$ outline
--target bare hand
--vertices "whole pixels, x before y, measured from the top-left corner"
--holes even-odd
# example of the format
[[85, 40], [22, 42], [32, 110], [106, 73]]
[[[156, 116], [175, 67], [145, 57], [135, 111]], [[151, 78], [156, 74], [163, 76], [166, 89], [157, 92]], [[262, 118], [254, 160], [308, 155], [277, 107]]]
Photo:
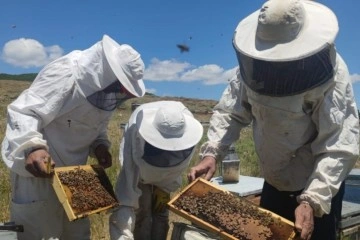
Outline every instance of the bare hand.
[[311, 237], [312, 233], [314, 229], [314, 221], [313, 210], [311, 206], [306, 202], [301, 202], [299, 206], [295, 209], [295, 227], [297, 231], [301, 233], [301, 239], [309, 240]]
[[99, 145], [95, 150], [95, 155], [100, 165], [104, 168], [108, 168], [112, 166], [112, 157], [110, 153], [105, 145]]
[[47, 178], [51, 177], [53, 174], [53, 172], [48, 172], [48, 168], [47, 167], [48, 163], [48, 159], [50, 159], [51, 163], [51, 168], [54, 168], [55, 164], [53, 160], [50, 157], [49, 153], [44, 149], [38, 149], [33, 151], [27, 156], [27, 157], [25, 161], [25, 169], [29, 172], [36, 177]]
[[215, 158], [211, 157], [205, 157], [199, 164], [191, 168], [190, 171], [187, 176], [188, 177], [188, 181], [191, 182], [195, 180], [197, 178], [205, 174], [204, 179], [209, 180], [211, 179], [215, 172], [216, 168], [216, 162]]

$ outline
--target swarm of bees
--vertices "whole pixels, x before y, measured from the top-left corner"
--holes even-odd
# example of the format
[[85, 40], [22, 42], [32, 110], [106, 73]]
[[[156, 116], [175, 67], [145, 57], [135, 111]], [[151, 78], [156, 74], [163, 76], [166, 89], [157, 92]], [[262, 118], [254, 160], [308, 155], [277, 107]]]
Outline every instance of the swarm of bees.
[[188, 46], [184, 44], [177, 44], [177, 46], [180, 50], [181, 53], [185, 52], [189, 52], [190, 49], [189, 46]]
[[177, 199], [174, 203], [175, 206], [217, 227], [222, 231], [224, 231], [238, 239], [244, 240], [253, 239], [264, 240], [275, 239], [271, 230], [270, 225], [276, 225], [281, 227], [281, 221], [272, 217], [270, 213], [260, 211], [256, 207], [245, 200], [235, 196], [233, 194], [224, 192], [207, 192], [199, 196], [190, 192], [189, 194], [183, 195]]
[[[180, 53], [187, 52], [191, 51], [190, 50], [190, 48], [187, 44], [183, 43], [184, 44], [178, 44], [176, 45], [179, 50], [180, 50]], [[189, 39], [190, 41], [192, 38], [192, 36], [190, 36]]]
[[94, 172], [90, 172], [83, 169], [75, 169], [75, 170], [64, 172], [59, 172], [59, 178], [62, 184], [68, 187], [71, 193], [71, 198], [70, 204], [73, 209], [75, 213], [82, 213], [95, 210], [104, 207], [114, 204], [117, 202], [109, 193], [103, 186], [97, 176]]

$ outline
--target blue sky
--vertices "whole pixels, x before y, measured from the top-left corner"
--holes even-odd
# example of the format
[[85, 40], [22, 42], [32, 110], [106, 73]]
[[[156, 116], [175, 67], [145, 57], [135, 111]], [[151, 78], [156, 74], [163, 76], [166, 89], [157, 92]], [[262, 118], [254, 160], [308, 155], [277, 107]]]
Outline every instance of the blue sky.
[[[174, 96], [216, 100], [220, 98], [229, 77], [233, 72], [238, 63], [232, 45], [232, 39], [234, 31], [239, 21], [262, 6], [265, 0], [133, 0], [129, 1], [119, 0], [106, 0], [100, 1], [86, 0], [63, 0], [59, 1], [43, 0], [1, 0], [0, 41], [0, 73], [17, 74], [38, 72], [46, 64], [52, 60], [73, 50], [81, 50], [89, 47], [102, 38], [103, 34], [107, 34], [120, 43], [130, 44], [141, 54], [146, 66], [144, 79], [147, 91], [160, 96]], [[333, 10], [338, 18], [340, 29], [336, 42], [337, 49], [348, 64], [349, 70], [353, 80], [356, 99], [360, 107], [360, 50], [359, 46], [360, 30], [357, 19], [360, 6], [360, 0], [318, 0]], [[175, 45], [184, 43], [190, 47], [190, 51], [181, 53]]]

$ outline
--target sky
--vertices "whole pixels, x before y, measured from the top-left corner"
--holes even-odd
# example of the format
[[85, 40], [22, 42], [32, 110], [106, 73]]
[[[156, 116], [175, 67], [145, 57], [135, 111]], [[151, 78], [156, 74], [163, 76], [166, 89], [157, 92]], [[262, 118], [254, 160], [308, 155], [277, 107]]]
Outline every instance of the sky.
[[[121, 44], [129, 44], [139, 52], [145, 64], [144, 82], [148, 92], [161, 96], [171, 96], [218, 100], [221, 96], [229, 79], [238, 65], [232, 41], [235, 28], [241, 20], [261, 7], [265, 0], [125, 0], [104, 0], [100, 1], [88, 0], [1, 0], [0, 37], [0, 73], [14, 74], [33, 73], [39, 72], [43, 66], [55, 59], [74, 50], [84, 50], [101, 40], [105, 33]], [[360, 30], [357, 18], [360, 0], [318, 0], [329, 8], [337, 15], [340, 29], [335, 43], [338, 51], [347, 63], [353, 83], [357, 105], [360, 106]], [[181, 52], [176, 44], [184, 44], [190, 47], [189, 52]]]

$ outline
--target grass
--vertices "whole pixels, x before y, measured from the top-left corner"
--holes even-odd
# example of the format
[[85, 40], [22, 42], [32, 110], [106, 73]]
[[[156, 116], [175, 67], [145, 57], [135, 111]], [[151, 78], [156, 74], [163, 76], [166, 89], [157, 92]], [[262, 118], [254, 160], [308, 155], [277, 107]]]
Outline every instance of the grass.
[[[113, 157], [113, 166], [105, 170], [111, 182], [114, 184], [120, 170], [120, 166], [118, 160], [120, 139], [121, 139], [123, 131], [120, 125], [127, 122], [131, 114], [132, 103], [142, 104], [143, 103], [161, 100], [174, 100], [183, 102], [194, 114], [197, 119], [202, 122], [206, 122], [209, 121], [211, 109], [216, 103], [216, 101], [210, 100], [197, 100], [184, 98], [158, 97], [151, 95], [147, 95], [142, 98], [129, 100], [125, 104], [115, 111], [108, 126], [108, 131], [109, 139], [112, 144], [110, 151]], [[4, 80], [0, 80], [0, 136], [1, 142], [4, 137], [6, 129], [6, 109], [7, 105], [17, 98], [21, 92], [30, 86], [31, 82], [24, 81]], [[10, 221], [9, 210], [9, 205], [11, 198], [11, 191], [9, 178], [10, 172], [1, 159], [0, 160], [0, 209], [2, 210], [0, 213], [0, 223]], [[92, 239], [97, 240], [109, 240], [108, 221], [109, 214], [104, 213], [100, 213], [102, 214], [90, 215], [91, 225]], [[171, 221], [186, 221], [171, 213]], [[89, 164], [96, 163], [95, 159], [89, 157]], [[191, 164], [192, 167], [197, 160], [197, 152]], [[185, 186], [187, 182], [184, 172], [184, 182], [183, 186]]]
[[[122, 123], [126, 123], [131, 113], [131, 104], [136, 103], [140, 104], [153, 101], [164, 100], [175, 100], [183, 102], [194, 114], [195, 118], [202, 122], [208, 122], [210, 118], [212, 109], [216, 102], [211, 100], [201, 100], [182, 98], [158, 97], [151, 95], [146, 95], [145, 97], [137, 99], [133, 99], [126, 102], [121, 108], [116, 110], [109, 124], [108, 129], [109, 138], [112, 143], [110, 151], [113, 157], [113, 166], [105, 171], [113, 185], [120, 170], [119, 162], [117, 160], [119, 152], [119, 142], [122, 136], [122, 130], [120, 126]], [[260, 171], [257, 162], [257, 157], [254, 150], [254, 145], [252, 137], [252, 132], [250, 128], [247, 128], [242, 131], [241, 136], [235, 145], [236, 151], [240, 159], [240, 169], [242, 175], [253, 176], [260, 176]], [[4, 136], [6, 127], [6, 106], [15, 99], [25, 89], [30, 85], [30, 82], [22, 81], [0, 80], [0, 139], [2, 140]], [[9, 205], [11, 197], [9, 178], [9, 171], [0, 158], [0, 210], [0, 222], [9, 222]], [[97, 240], [109, 240], [108, 221], [109, 214], [104, 213], [90, 216], [91, 224], [92, 239]], [[170, 221], [173, 222], [189, 222], [176, 214], [170, 213]], [[189, 168], [198, 162], [198, 152], [196, 152], [190, 164]], [[207, 127], [204, 125], [204, 135], [199, 145], [206, 140], [206, 135]], [[183, 183], [182, 188], [187, 185], [186, 171], [183, 175]], [[95, 159], [89, 158], [89, 163], [96, 163]], [[355, 167], [360, 167], [360, 161], [358, 161]], [[171, 233], [172, 225], [170, 225], [170, 229], [169, 236]]]

